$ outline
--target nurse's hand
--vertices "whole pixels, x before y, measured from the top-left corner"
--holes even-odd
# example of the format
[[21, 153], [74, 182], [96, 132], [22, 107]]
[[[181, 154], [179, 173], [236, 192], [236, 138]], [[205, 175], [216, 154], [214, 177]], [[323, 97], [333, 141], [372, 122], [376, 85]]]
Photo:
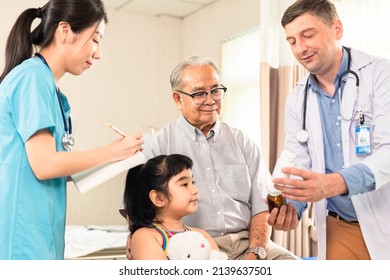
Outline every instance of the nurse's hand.
[[133, 155], [137, 152], [143, 150], [142, 146], [144, 143], [143, 135], [142, 132], [138, 132], [131, 135], [127, 136], [115, 141], [110, 145], [111, 153], [113, 157], [113, 161], [120, 160], [127, 158]]
[[282, 205], [279, 209], [275, 207], [271, 212], [267, 220], [268, 224], [277, 230], [289, 231], [294, 229], [297, 228], [299, 222], [297, 212], [295, 207], [290, 203], [286, 204], [288, 205]]
[[38, 131], [34, 134], [26, 141], [25, 146], [27, 157], [32, 170], [37, 179], [42, 180], [69, 176], [100, 165], [124, 159], [133, 155], [138, 151], [142, 150], [142, 146], [144, 143], [143, 136], [141, 132], [121, 138], [107, 145], [97, 148], [91, 150], [83, 151], [67, 152], [57, 151], [56, 144], [56, 140], [49, 129], [43, 129]]

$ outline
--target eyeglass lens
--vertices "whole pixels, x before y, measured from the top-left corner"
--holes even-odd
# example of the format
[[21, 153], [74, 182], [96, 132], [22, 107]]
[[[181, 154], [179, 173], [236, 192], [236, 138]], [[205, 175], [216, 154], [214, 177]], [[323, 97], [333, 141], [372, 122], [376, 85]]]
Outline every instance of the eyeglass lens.
[[[215, 101], [220, 101], [223, 99], [225, 92], [226, 91], [222, 88], [218, 88], [213, 90], [212, 90], [210, 94], [211, 94], [211, 98]], [[206, 92], [199, 92], [194, 95], [194, 103], [198, 105], [203, 103], [206, 101], [208, 93]]]

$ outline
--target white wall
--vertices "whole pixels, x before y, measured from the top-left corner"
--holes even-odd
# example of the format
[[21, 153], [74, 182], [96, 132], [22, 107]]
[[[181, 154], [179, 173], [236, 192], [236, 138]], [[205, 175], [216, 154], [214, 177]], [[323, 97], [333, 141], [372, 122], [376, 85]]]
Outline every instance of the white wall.
[[[73, 106], [73, 115], [76, 119], [75, 130], [75, 136], [79, 149], [85, 149], [108, 143], [118, 138], [117, 134], [107, 128], [106, 123], [111, 122], [120, 129], [129, 134], [138, 131], [150, 132], [149, 127], [160, 127], [170, 120], [175, 119], [178, 114], [170, 96], [169, 73], [179, 59], [180, 47], [180, 20], [167, 17], [157, 17], [130, 15], [121, 12], [109, 11], [109, 22], [102, 42], [103, 54], [103, 59], [95, 64], [93, 69], [79, 77], [67, 76], [63, 81], [65, 85], [63, 91], [68, 95]], [[83, 195], [79, 194], [72, 183], [68, 184], [68, 224], [116, 224], [126, 222], [118, 215], [118, 210], [121, 199], [125, 173], [99, 187]]]
[[184, 19], [182, 27], [182, 37], [181, 46], [184, 59], [193, 55], [202, 55], [212, 57], [219, 65], [221, 59], [220, 44], [222, 40], [235, 34], [252, 27], [259, 25], [260, 21], [260, 0], [219, 0], [206, 8]]
[[[117, 139], [119, 136], [105, 126], [110, 121], [119, 128], [129, 134], [139, 130], [150, 133], [150, 127], [158, 128], [175, 119], [178, 114], [170, 95], [169, 75], [174, 66], [183, 59], [193, 55], [202, 55], [211, 56], [220, 64], [220, 43], [225, 37], [253, 26], [259, 23], [259, 0], [220, 0], [182, 20], [168, 17], [154, 17], [129, 14], [108, 10], [109, 21], [102, 43], [103, 59], [94, 63], [92, 68], [80, 76], [66, 75], [60, 82], [60, 88], [69, 98], [72, 109], [73, 126], [77, 151], [96, 147]], [[79, 194], [72, 183], [68, 183], [68, 199], [67, 224], [94, 224], [105, 225], [126, 223], [117, 212], [121, 199], [123, 183], [125, 174], [122, 175], [83, 195]], [[2, 3], [2, 16], [0, 20], [0, 40], [1, 68], [3, 68], [5, 42], [11, 27], [19, 14], [26, 8], [42, 6], [47, 1], [33, 0], [20, 0], [11, 2]]]

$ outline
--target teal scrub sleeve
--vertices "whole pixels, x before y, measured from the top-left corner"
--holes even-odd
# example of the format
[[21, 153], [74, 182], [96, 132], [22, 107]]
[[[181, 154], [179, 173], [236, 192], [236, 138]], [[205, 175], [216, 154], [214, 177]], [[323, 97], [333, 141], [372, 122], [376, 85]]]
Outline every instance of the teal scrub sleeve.
[[56, 111], [59, 109], [55, 86], [51, 73], [49, 72], [50, 75], [44, 75], [41, 67], [36, 67], [26, 72], [18, 74], [25, 76], [20, 79], [13, 79], [18, 81], [13, 84], [12, 81], [9, 86], [14, 86], [13, 94], [9, 96], [10, 109], [14, 122], [16, 128], [23, 141], [26, 142], [33, 134], [42, 129], [48, 128], [53, 132], [55, 123]]

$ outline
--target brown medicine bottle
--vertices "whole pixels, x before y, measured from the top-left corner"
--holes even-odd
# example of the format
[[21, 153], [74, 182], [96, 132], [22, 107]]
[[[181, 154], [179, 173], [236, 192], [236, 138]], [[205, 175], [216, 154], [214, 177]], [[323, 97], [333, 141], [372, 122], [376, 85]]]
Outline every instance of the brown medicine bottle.
[[[292, 153], [286, 150], [284, 150], [281, 154], [277, 161], [273, 171], [272, 176], [274, 178], [288, 178], [288, 175], [282, 172], [282, 168], [285, 167], [293, 167], [294, 165], [295, 154]], [[277, 190], [271, 185], [268, 190], [267, 200], [268, 204], [269, 212], [271, 212], [273, 208], [277, 207], [278, 208], [281, 206], [286, 204], [286, 200], [285, 199], [281, 194], [281, 192]]]

